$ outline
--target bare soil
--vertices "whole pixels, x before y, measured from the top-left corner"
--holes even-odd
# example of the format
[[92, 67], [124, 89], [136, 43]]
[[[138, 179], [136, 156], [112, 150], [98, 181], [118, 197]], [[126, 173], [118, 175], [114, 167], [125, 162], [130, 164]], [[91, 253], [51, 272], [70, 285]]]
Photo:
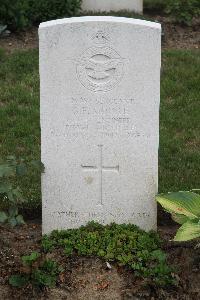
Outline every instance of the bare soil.
[[35, 27], [32, 28], [25, 31], [11, 33], [8, 37], [4, 37], [0, 38], [0, 48], [3, 48], [7, 53], [11, 53], [16, 50], [26, 50], [31, 49], [38, 48], [38, 29]]
[[193, 26], [182, 26], [177, 24], [171, 23], [171, 21], [166, 17], [164, 17], [158, 16], [154, 19], [161, 23], [162, 27], [163, 35], [162, 44], [163, 48], [182, 49], [200, 49], [200, 19], [196, 19], [194, 22]]
[[0, 300], [14, 299], [25, 300], [25, 299], [36, 300], [48, 299], [55, 300], [59, 299], [76, 300], [113, 300], [144, 299], [159, 300], [178, 299], [185, 300], [200, 299], [200, 250], [195, 249], [196, 242], [179, 244], [168, 241], [172, 238], [177, 227], [163, 226], [158, 229], [161, 236], [165, 241], [163, 246], [168, 255], [169, 263], [173, 265], [175, 269], [175, 275], [178, 282], [177, 286], [163, 289], [149, 284], [144, 279], [137, 279], [133, 272], [123, 267], [119, 267], [115, 263], [111, 264], [111, 270], [107, 267], [106, 262], [94, 257], [78, 257], [68, 258], [59, 250], [49, 255], [51, 259], [56, 259], [60, 265], [64, 268], [64, 272], [60, 275], [58, 283], [55, 289], [36, 290], [29, 286], [22, 289], [14, 288], [9, 285], [8, 280], [10, 275], [19, 273], [21, 264], [20, 257], [34, 251], [40, 251], [41, 231], [41, 226], [37, 221], [32, 221], [21, 227], [11, 228], [5, 225], [0, 227]]
[[[167, 17], [161, 16], [154, 16], [153, 19], [161, 23], [163, 31], [163, 38], [162, 40], [163, 44], [163, 48], [188, 49], [200, 49], [200, 19], [195, 19], [193, 26], [183, 26], [176, 24], [172, 23]], [[15, 50], [24, 50], [29, 49], [38, 48], [38, 30], [35, 26], [30, 29], [16, 33], [12, 33], [9, 37], [0, 38], [0, 48], [5, 49], [7, 53], [13, 52]]]

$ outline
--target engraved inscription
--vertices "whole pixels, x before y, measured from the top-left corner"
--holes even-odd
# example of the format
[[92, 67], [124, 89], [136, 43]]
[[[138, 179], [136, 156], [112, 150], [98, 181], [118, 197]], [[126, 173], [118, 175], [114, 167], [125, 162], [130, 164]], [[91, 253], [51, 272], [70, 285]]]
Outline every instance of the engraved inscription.
[[81, 56], [77, 64], [77, 75], [82, 85], [86, 88], [95, 92], [100, 91], [108, 91], [112, 89], [119, 83], [122, 78], [123, 74], [123, 64], [124, 66], [123, 60], [117, 52], [113, 49], [109, 47], [105, 46], [99, 47], [93, 47], [86, 50]]
[[57, 214], [60, 218], [64, 218], [67, 217], [69, 222], [73, 225], [79, 224], [80, 220], [82, 219], [91, 220], [95, 220], [102, 224], [106, 224], [107, 223], [106, 218], [109, 217], [113, 218], [113, 220], [116, 219], [123, 219], [128, 217], [128, 219], [130, 223], [134, 223], [134, 220], [139, 218], [144, 220], [150, 218], [151, 218], [151, 214], [148, 212], [143, 212], [139, 213], [135, 212], [130, 212], [129, 214], [121, 212], [111, 212], [107, 211], [105, 215], [105, 212], [97, 212], [93, 211], [89, 212], [69, 211], [55, 211], [54, 210], [53, 215]]
[[103, 191], [103, 181], [102, 179], [103, 175], [103, 171], [111, 171], [119, 173], [119, 165], [112, 167], [114, 166], [104, 166], [103, 163], [103, 145], [98, 145], [99, 153], [99, 161], [97, 166], [93, 166], [83, 165], [81, 166], [84, 171], [98, 171], [99, 177], [99, 201], [98, 205], [103, 205], [103, 195], [102, 197]]
[[[58, 132], [52, 125], [51, 134], [55, 136], [62, 136], [66, 138], [71, 137], [75, 138], [82, 137], [87, 137], [85, 136], [90, 135], [96, 136], [97, 134], [102, 138], [106, 137], [113, 138], [117, 137], [122, 138], [120, 137], [136, 138], [144, 136], [144, 134], [140, 127], [139, 129], [136, 123], [134, 117], [134, 111], [137, 104], [134, 98], [112, 98], [103, 96], [101, 97], [73, 97], [66, 99], [66, 103], [70, 103], [70, 107], [71, 113], [70, 117], [64, 123], [61, 131]], [[66, 111], [70, 108], [66, 107]]]

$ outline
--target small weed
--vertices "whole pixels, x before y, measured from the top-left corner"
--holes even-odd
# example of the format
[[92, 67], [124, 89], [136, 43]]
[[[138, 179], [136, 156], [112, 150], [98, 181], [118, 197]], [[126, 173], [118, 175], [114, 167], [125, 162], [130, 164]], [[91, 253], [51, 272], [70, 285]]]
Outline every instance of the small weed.
[[13, 275], [9, 278], [9, 282], [11, 286], [18, 287], [22, 287], [30, 283], [34, 286], [39, 288], [48, 287], [54, 287], [56, 283], [57, 277], [62, 270], [55, 261], [48, 259], [44, 258], [40, 253], [36, 252], [32, 252], [29, 256], [23, 256], [22, 259], [23, 266], [22, 270], [22, 274]]
[[39, 167], [42, 171], [42, 163], [34, 161], [27, 162], [23, 159], [17, 160], [15, 156], [8, 156], [6, 160], [0, 164], [0, 195], [2, 202], [6, 203], [5, 206], [9, 208], [5, 211], [0, 211], [0, 223], [8, 222], [12, 226], [24, 224], [23, 216], [18, 214], [18, 205], [26, 201], [23, 198], [21, 190], [18, 186], [14, 186], [12, 180], [17, 177], [26, 175], [30, 166]]

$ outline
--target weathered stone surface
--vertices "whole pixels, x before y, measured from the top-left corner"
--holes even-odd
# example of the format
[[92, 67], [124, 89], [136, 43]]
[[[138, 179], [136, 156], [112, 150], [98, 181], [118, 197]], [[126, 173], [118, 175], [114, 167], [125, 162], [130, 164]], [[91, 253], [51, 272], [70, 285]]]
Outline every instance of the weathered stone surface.
[[156, 228], [156, 209], [155, 196], [157, 188], [159, 126], [160, 70], [160, 44], [161, 30], [159, 24], [145, 21], [131, 19], [110, 17], [84, 17], [52, 21], [41, 24], [39, 29], [40, 45], [41, 120], [42, 160], [45, 166], [45, 172], [42, 177], [43, 232], [47, 233], [54, 229], [79, 227], [91, 220], [95, 220], [104, 224], [112, 222], [125, 223], [134, 223], [147, 230]]
[[97, 11], [104, 12], [115, 11], [126, 10], [133, 11], [138, 13], [142, 13], [143, 11], [143, 0], [117, 0], [82, 0], [82, 9], [88, 11]]

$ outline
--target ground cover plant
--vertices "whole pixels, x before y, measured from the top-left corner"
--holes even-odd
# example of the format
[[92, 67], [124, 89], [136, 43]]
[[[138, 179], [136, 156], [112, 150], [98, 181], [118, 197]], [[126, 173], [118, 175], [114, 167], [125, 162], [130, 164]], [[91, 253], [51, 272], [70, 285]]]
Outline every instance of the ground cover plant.
[[44, 236], [42, 240], [42, 246], [45, 252], [50, 252], [55, 248], [62, 248], [66, 256], [70, 257], [74, 255], [85, 256], [97, 256], [107, 261], [111, 262], [115, 261], [121, 265], [126, 266], [133, 270], [138, 277], [143, 277], [148, 278], [149, 282], [153, 282], [159, 285], [166, 285], [176, 283], [172, 275], [172, 269], [167, 265], [166, 254], [161, 249], [161, 241], [156, 233], [152, 232], [146, 233], [134, 225], [125, 225], [127, 224], [118, 225], [114, 223], [113, 224], [104, 226], [94, 222], [90, 222], [87, 226], [83, 226], [78, 229], [72, 229], [60, 231], [53, 231], [50, 236]]
[[[146, 285], [154, 285], [162, 287], [174, 285], [177, 283], [173, 268], [167, 263], [167, 255], [161, 248], [163, 243], [158, 234], [152, 231], [148, 233], [131, 224], [124, 224], [118, 225], [114, 223], [109, 225], [104, 226], [94, 222], [91, 222], [77, 229], [71, 229], [58, 231], [56, 230], [49, 235], [43, 235], [39, 251], [35, 251], [21, 257], [21, 264], [9, 278], [9, 284], [14, 287], [19, 288], [23, 288], [29, 285], [33, 288], [42, 290], [46, 287], [53, 288], [60, 279], [63, 278], [65, 270], [64, 266], [67, 259], [75, 259], [77, 256], [90, 258], [99, 257], [110, 270], [115, 263], [120, 266], [129, 270], [134, 271], [134, 276], [139, 279], [144, 280]], [[65, 261], [62, 257], [66, 257]]]
[[[162, 56], [161, 100], [160, 121], [159, 175], [159, 191], [164, 193], [169, 191], [186, 190], [199, 187], [200, 159], [199, 152], [200, 142], [199, 118], [200, 86], [199, 88], [200, 76], [199, 72], [200, 66], [200, 50], [164, 50]], [[2, 49], [0, 52], [0, 156], [3, 160], [8, 156], [14, 153], [17, 159], [23, 156], [27, 161], [36, 160], [40, 160], [40, 137], [39, 114], [39, 84], [38, 61], [38, 50], [31, 50], [10, 54], [6, 54]], [[26, 208], [39, 208], [41, 204], [40, 177], [40, 171], [32, 169], [27, 177], [16, 178], [16, 186], [20, 185], [22, 189], [24, 198], [29, 200], [25, 205]]]
[[[108, 264], [106, 259], [93, 256], [80, 256], [76, 255], [70, 256], [65, 255], [63, 246], [56, 246], [46, 253], [41, 248], [41, 225], [35, 220], [18, 227], [0, 226], [1, 231], [0, 242], [1, 249], [0, 270], [0, 291], [1, 299], [60, 299], [77, 299], [81, 300], [90, 299], [109, 299], [118, 300], [122, 299], [127, 300], [134, 297], [146, 299], [156, 299], [160, 300], [167, 299], [199, 299], [200, 291], [199, 283], [200, 279], [199, 249], [194, 249], [196, 241], [181, 243], [170, 241], [173, 237], [177, 227], [163, 226], [159, 227], [158, 232], [162, 239], [162, 249], [167, 255], [167, 259], [169, 266], [174, 266], [175, 270], [174, 275], [177, 280], [177, 285], [170, 285], [165, 288], [151, 281], [147, 278], [136, 276], [134, 271], [129, 267], [121, 266], [112, 260]], [[22, 288], [15, 287], [9, 284], [9, 278], [14, 275], [23, 275], [27, 271], [27, 266], [22, 263], [22, 256], [30, 256], [34, 252], [42, 254], [36, 261], [36, 266], [43, 259], [49, 259], [57, 262], [58, 266], [64, 269], [56, 278], [56, 286], [51, 288], [33, 285], [31, 281]], [[46, 248], [53, 246], [52, 243]]]

